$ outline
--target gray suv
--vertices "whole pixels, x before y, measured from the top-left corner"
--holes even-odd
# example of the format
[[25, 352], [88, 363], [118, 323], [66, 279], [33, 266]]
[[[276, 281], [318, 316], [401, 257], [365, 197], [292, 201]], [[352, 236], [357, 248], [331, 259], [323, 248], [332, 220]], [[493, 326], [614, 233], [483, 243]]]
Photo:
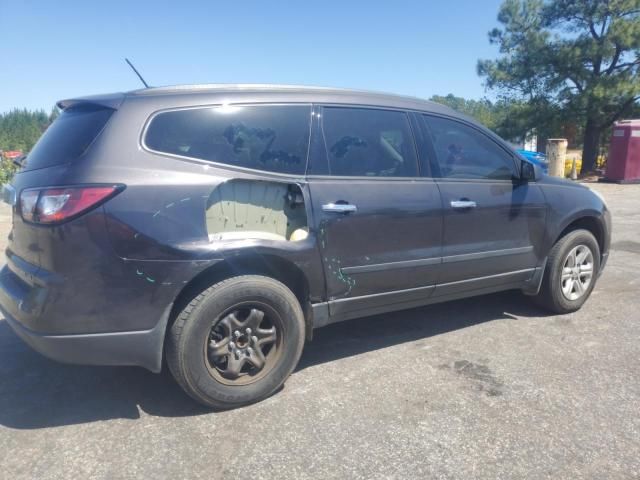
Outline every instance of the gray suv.
[[446, 107], [418, 99], [359, 91], [282, 86], [221, 85], [156, 88], [60, 101], [61, 115], [41, 138], [10, 185], [5, 186], [4, 199], [13, 207], [13, 226], [0, 279], [0, 305], [9, 324], [32, 348], [59, 361], [99, 365], [137, 365], [159, 373], [165, 360], [175, 379], [193, 399], [215, 408], [228, 408], [260, 400], [276, 390], [293, 370], [313, 329], [339, 321], [509, 289], [519, 289], [552, 311], [565, 314], [583, 306], [607, 260], [610, 240], [610, 215], [602, 199], [584, 186], [545, 176], [486, 128]]

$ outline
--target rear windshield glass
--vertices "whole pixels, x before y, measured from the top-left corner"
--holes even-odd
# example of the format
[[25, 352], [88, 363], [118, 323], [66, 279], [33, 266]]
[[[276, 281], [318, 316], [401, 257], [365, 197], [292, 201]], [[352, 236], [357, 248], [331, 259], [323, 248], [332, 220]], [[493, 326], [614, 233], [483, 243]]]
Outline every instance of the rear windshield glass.
[[48, 167], [61, 164], [75, 160], [82, 155], [104, 127], [113, 112], [111, 109], [94, 105], [83, 105], [65, 109], [40, 138], [23, 163], [23, 170], [30, 170]]
[[260, 106], [231, 106], [198, 108], [165, 112], [157, 114], [150, 123], [145, 140], [146, 146], [155, 151], [215, 162], [240, 167], [280, 173], [301, 174], [305, 172], [309, 139], [311, 111], [309, 105], [262, 105]]

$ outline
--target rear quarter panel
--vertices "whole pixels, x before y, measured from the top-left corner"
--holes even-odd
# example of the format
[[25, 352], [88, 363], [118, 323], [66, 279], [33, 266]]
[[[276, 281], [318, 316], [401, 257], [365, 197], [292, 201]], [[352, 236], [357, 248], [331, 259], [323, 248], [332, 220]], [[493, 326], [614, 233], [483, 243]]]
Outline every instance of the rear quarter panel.
[[[117, 256], [136, 266], [134, 274], [146, 278], [146, 272], [152, 269], [158, 272], [163, 270], [163, 266], [179, 262], [188, 266], [177, 278], [163, 278], [160, 283], [185, 284], [206, 269], [221, 262], [228, 262], [243, 256], [272, 255], [291, 263], [303, 272], [309, 283], [311, 297], [321, 299], [324, 295], [324, 282], [315, 233], [313, 229], [306, 240], [299, 242], [278, 242], [266, 240], [254, 240], [227, 242], [213, 242], [209, 239], [206, 216], [207, 201], [216, 187], [233, 179], [266, 180], [299, 185], [305, 198], [310, 226], [312, 213], [304, 179], [290, 176], [248, 171], [217, 166], [209, 162], [179, 158], [147, 151], [142, 145], [143, 128], [151, 115], [159, 109], [188, 105], [172, 103], [154, 98], [133, 98], [125, 101], [118, 112], [119, 118], [112, 122], [109, 130], [104, 132], [101, 144], [95, 147], [92, 173], [96, 179], [118, 179], [127, 185], [126, 190], [104, 205], [109, 238]], [[202, 99], [202, 104], [212, 104], [217, 102]]]

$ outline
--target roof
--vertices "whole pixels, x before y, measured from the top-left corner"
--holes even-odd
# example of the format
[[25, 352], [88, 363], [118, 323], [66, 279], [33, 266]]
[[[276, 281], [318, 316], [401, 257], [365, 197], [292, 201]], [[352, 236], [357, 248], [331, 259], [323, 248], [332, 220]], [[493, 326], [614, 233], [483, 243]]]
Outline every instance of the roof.
[[[353, 98], [353, 103], [377, 103], [384, 99], [386, 103], [397, 102], [408, 108], [434, 109], [449, 108], [437, 103], [416, 97], [365, 90], [316, 86], [276, 84], [194, 84], [190, 85], [178, 85], [146, 88], [130, 91], [126, 95], [139, 96], [207, 94], [266, 94], [273, 93], [310, 96], [309, 95], [320, 95], [324, 97], [334, 97], [344, 100], [346, 96]], [[407, 104], [413, 104], [415, 107], [407, 107]]]
[[175, 93], [223, 93], [227, 92], [232, 93], [267, 93], [271, 92], [286, 93], [312, 93], [346, 95], [365, 95], [380, 96], [407, 99], [423, 102], [434, 103], [416, 97], [366, 90], [317, 86], [277, 84], [184, 84], [182, 85], [176, 85], [146, 88], [131, 91], [129, 94], [136, 95], [153, 95]]
[[171, 104], [177, 106], [187, 106], [193, 104], [212, 104], [220, 101], [229, 103], [244, 102], [277, 102], [326, 103], [364, 105], [433, 112], [460, 118], [476, 123], [469, 117], [441, 104], [415, 97], [364, 90], [313, 86], [265, 84], [194, 84], [144, 88], [127, 92], [74, 98], [58, 102], [58, 107], [63, 108], [84, 103], [98, 104], [117, 109], [128, 98], [140, 100], [147, 99], [153, 102], [155, 108], [159, 108], [161, 104]]

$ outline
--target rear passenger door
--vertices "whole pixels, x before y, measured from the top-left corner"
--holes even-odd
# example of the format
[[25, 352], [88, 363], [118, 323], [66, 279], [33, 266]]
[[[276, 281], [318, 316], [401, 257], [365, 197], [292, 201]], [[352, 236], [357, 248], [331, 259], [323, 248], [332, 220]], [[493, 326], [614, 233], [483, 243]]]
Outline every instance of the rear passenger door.
[[424, 301], [433, 291], [439, 267], [442, 229], [441, 202], [437, 187], [433, 180], [419, 175], [416, 147], [409, 115], [404, 111], [338, 106], [325, 106], [316, 110], [308, 178], [316, 229], [324, 266], [330, 315], [343, 318], [389, 309], [390, 305]]
[[432, 140], [432, 167], [436, 174], [443, 205], [443, 236], [442, 267], [435, 295], [444, 295], [509, 285], [516, 287], [532, 276], [534, 270], [543, 260], [542, 246], [545, 229], [546, 203], [540, 188], [533, 182], [524, 183], [519, 180], [519, 171], [513, 154], [485, 132], [463, 121], [432, 115], [422, 115]]

